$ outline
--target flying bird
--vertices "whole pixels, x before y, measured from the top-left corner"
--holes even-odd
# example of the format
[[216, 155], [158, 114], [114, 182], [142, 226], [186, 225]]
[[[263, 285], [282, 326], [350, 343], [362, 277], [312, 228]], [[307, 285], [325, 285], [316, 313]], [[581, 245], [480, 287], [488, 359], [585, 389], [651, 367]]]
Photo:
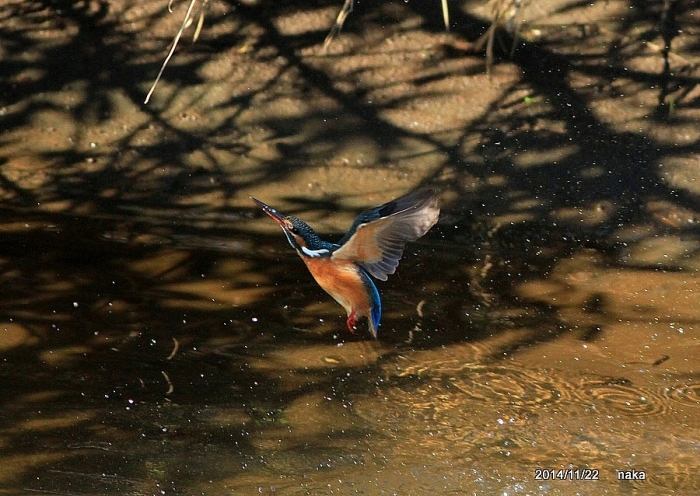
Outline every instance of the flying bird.
[[376, 340], [381, 319], [382, 307], [380, 296], [372, 278], [384, 281], [396, 271], [406, 243], [421, 238], [438, 220], [440, 211], [437, 198], [431, 190], [423, 189], [406, 195], [364, 212], [357, 216], [349, 230], [337, 244], [322, 240], [308, 224], [293, 216], [286, 216], [259, 200], [250, 197], [259, 207], [281, 227], [288, 241], [305, 263], [317, 283], [347, 311], [347, 328], [353, 333], [356, 321], [367, 316], [370, 332]]

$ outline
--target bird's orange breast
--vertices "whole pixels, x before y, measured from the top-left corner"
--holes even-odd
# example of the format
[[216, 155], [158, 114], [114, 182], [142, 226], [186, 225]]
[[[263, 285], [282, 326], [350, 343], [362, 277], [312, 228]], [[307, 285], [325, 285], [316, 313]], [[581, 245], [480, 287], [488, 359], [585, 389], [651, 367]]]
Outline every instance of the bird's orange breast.
[[352, 263], [346, 262], [337, 263], [328, 258], [316, 258], [302, 257], [312, 275], [319, 285], [341, 305], [349, 315], [355, 309], [357, 318], [370, 315], [370, 299], [359, 272], [359, 268]]

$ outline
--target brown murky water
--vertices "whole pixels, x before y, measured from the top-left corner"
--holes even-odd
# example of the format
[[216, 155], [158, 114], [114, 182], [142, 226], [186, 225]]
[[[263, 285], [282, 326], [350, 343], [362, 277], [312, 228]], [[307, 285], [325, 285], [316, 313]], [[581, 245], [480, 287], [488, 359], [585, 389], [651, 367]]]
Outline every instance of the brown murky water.
[[[181, 44], [149, 106], [141, 105], [187, 5], [167, 14], [167, 2], [48, 2], [13, 0], [0, 6], [0, 283], [0, 494], [693, 494], [700, 465], [700, 298], [697, 178], [700, 131], [697, 8], [690, 2], [531, 2], [515, 12], [523, 37], [513, 58], [497, 59], [489, 78], [481, 55], [468, 47], [486, 28], [489, 8], [479, 1], [451, 4], [453, 33], [443, 33], [440, 9], [418, 2], [357, 5], [340, 38], [324, 53], [320, 47], [341, 2], [212, 4], [199, 42]], [[379, 286], [385, 309], [379, 340], [345, 330], [345, 314], [313, 281], [280, 232], [248, 199], [253, 195], [310, 222], [324, 237], [337, 241], [355, 214], [426, 183], [442, 189], [442, 220], [425, 238], [409, 246], [397, 273]], [[510, 47], [505, 30], [495, 43]]]

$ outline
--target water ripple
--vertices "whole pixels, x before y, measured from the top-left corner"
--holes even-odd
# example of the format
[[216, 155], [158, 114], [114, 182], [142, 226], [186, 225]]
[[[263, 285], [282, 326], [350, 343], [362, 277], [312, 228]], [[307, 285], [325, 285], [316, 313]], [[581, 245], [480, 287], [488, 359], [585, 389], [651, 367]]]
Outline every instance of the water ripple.
[[583, 402], [591, 402], [598, 411], [608, 407], [619, 413], [629, 416], [645, 416], [661, 414], [668, 410], [668, 402], [656, 392], [648, 391], [634, 386], [628, 381], [621, 381], [610, 380], [606, 381], [586, 381], [577, 390]]
[[700, 383], [693, 384], [686, 384], [663, 388], [660, 394], [666, 399], [672, 402], [680, 404], [684, 406], [700, 407]]
[[558, 402], [568, 397], [570, 389], [569, 385], [563, 381], [557, 380], [547, 373], [509, 367], [473, 368], [469, 374], [451, 379], [451, 384], [467, 396], [468, 400], [486, 403], [504, 403], [514, 407], [542, 406]]

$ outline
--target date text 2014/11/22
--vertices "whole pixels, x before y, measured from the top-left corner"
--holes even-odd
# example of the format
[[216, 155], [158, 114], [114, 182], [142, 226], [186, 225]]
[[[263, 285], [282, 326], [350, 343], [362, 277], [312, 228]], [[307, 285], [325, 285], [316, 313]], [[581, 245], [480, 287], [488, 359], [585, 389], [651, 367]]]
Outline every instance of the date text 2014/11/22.
[[595, 469], [535, 469], [535, 480], [543, 481], [546, 480], [599, 480], [599, 470]]

